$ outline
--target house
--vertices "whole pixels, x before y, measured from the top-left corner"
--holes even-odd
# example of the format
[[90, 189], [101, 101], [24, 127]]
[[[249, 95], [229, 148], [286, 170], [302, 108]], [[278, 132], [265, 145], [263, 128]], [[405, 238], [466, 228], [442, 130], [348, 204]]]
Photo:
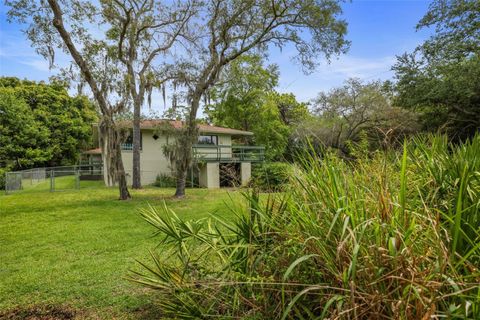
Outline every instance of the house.
[[[201, 187], [214, 188], [236, 184], [246, 185], [251, 175], [251, 164], [255, 162], [262, 162], [264, 158], [264, 147], [258, 146], [251, 146], [234, 143], [238, 141], [245, 141], [254, 134], [251, 132], [203, 124], [198, 125], [199, 132], [198, 143], [193, 146], [192, 151], [195, 162], [188, 179], [191, 184], [197, 184]], [[164, 153], [164, 147], [171, 138], [161, 133], [160, 126], [168, 123], [174, 128], [179, 129], [185, 124], [181, 121], [163, 120], [143, 120], [141, 124], [141, 180], [143, 185], [153, 184], [159, 175], [174, 176], [170, 163]], [[133, 147], [131, 133], [122, 145], [122, 158], [127, 176], [127, 182], [131, 184], [131, 178], [133, 157], [132, 152]], [[82, 164], [95, 165], [101, 165], [102, 160], [101, 151], [99, 147], [84, 152]], [[130, 121], [126, 126], [131, 127]], [[238, 183], [231, 183], [235, 179]]]

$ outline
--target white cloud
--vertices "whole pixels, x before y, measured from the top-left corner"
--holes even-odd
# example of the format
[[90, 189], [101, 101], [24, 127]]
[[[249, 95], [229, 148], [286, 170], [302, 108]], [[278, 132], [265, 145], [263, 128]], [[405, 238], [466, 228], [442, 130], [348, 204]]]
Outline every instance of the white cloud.
[[395, 62], [395, 57], [388, 56], [386, 57], [370, 59], [346, 56], [334, 61], [329, 65], [324, 66], [320, 68], [320, 72], [324, 71], [328, 77], [333, 75], [338, 76], [342, 76], [348, 78], [353, 77], [357, 77], [362, 79], [374, 77], [389, 72], [392, 66]]
[[298, 66], [296, 68], [291, 66], [291, 64], [280, 64], [280, 71], [281, 75], [279, 89], [280, 92], [291, 92], [295, 94], [298, 100], [307, 102], [317, 96], [320, 91], [327, 91], [334, 87], [341, 85], [346, 79], [354, 77], [367, 81], [379, 79], [385, 80], [392, 77], [393, 72], [390, 70], [395, 62], [395, 57], [391, 56], [387, 56], [378, 58], [367, 58], [351, 56], [343, 56], [338, 59], [333, 60], [330, 64], [325, 63], [318, 68], [315, 72], [309, 75], [303, 74]]
[[51, 71], [49, 67], [49, 63], [46, 60], [42, 59], [29, 59], [20, 61], [19, 62], [23, 64], [34, 68], [39, 71], [45, 72], [49, 72], [50, 73]]
[[[46, 78], [57, 71], [54, 70], [50, 70], [48, 61], [34, 51], [36, 50], [31, 47], [29, 40], [21, 33], [19, 31], [14, 34], [10, 34], [5, 32], [0, 31], [0, 55], [5, 64], [10, 63], [13, 65], [23, 65], [31, 67], [33, 71], [38, 71], [43, 73], [47, 72], [49, 73]], [[55, 65], [62, 67], [68, 65], [69, 61], [68, 57], [64, 53], [57, 50], [55, 57]], [[28, 73], [24, 75], [17, 75], [20, 77], [30, 77]], [[18, 71], [24, 72], [23, 69]], [[4, 68], [7, 68], [6, 64]]]

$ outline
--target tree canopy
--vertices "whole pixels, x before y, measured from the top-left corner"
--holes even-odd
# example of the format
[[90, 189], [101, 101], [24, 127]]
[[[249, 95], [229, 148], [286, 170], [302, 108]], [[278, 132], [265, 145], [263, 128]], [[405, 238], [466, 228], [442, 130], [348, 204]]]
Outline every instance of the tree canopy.
[[475, 0], [450, 1], [442, 0], [436, 0], [431, 5], [428, 11], [418, 24], [417, 28], [435, 27], [435, 33], [412, 53], [406, 53], [399, 57], [394, 69], [396, 73], [397, 82], [396, 87], [397, 95], [395, 103], [400, 106], [420, 113], [424, 129], [428, 131], [443, 131], [458, 139], [463, 139], [473, 136], [480, 128], [480, 2]]
[[13, 78], [0, 78], [1, 112], [4, 116], [1, 117], [0, 150], [0, 166], [8, 166], [14, 169], [23, 169], [38, 166], [53, 166], [73, 164], [77, 161], [81, 150], [91, 143], [92, 129], [91, 125], [96, 119], [96, 113], [91, 102], [84, 96], [71, 97], [64, 86], [58, 83], [47, 84]]
[[230, 1], [215, 0], [201, 3], [192, 22], [194, 26], [190, 44], [183, 60], [176, 63], [183, 67], [180, 83], [186, 92], [187, 111], [186, 126], [177, 139], [182, 142], [178, 144], [176, 172], [177, 185], [175, 197], [184, 197], [187, 172], [192, 162], [191, 148], [198, 135], [197, 118], [202, 99], [208, 98], [209, 92], [216, 84], [223, 69], [242, 56], [251, 53], [268, 54], [268, 47], [285, 48], [288, 44], [294, 48], [292, 58], [300, 64], [303, 70], [312, 71], [318, 64], [319, 58], [326, 58], [343, 53], [348, 49], [349, 43], [344, 37], [346, 30], [346, 23], [340, 16], [342, 10], [339, 1], [296, 0], [276, 1], [265, 0], [253, 1]]
[[359, 141], [364, 137], [369, 139], [372, 147], [378, 147], [380, 143], [387, 139], [388, 143], [398, 141], [406, 134], [416, 131], [418, 127], [415, 114], [400, 108], [392, 106], [391, 95], [388, 83], [377, 81], [365, 82], [355, 78], [350, 78], [343, 85], [332, 89], [327, 92], [321, 92], [312, 102], [314, 116], [309, 118], [296, 127], [294, 137], [301, 147], [303, 141], [307, 140], [318, 148], [331, 148], [339, 150], [342, 154], [350, 154], [349, 143]]
[[257, 55], [247, 55], [236, 60], [222, 72], [218, 84], [211, 91], [211, 103], [207, 105], [205, 111], [210, 121], [217, 125], [254, 132], [251, 143], [266, 146], [266, 158], [270, 160], [282, 158], [287, 147], [292, 126], [308, 115], [308, 110], [306, 104], [297, 102], [293, 94], [280, 94], [274, 90], [278, 83], [279, 74], [277, 65], [263, 66], [262, 58]]
[[450, 60], [461, 60], [466, 57], [471, 56], [473, 52], [478, 55], [480, 48], [480, 2], [477, 0], [436, 0], [431, 3], [428, 11], [417, 25], [417, 29], [432, 27], [435, 29], [435, 33], [419, 47], [425, 56], [431, 59]]

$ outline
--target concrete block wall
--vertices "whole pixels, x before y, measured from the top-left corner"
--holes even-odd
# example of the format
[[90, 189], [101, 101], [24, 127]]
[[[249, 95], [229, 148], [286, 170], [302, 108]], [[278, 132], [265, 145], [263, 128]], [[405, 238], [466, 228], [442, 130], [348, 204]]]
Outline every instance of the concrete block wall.
[[244, 162], [242, 163], [241, 164], [240, 172], [241, 176], [241, 184], [242, 186], [246, 186], [251, 178], [251, 163]]
[[220, 188], [220, 170], [219, 163], [205, 163], [200, 166], [200, 170], [199, 181], [200, 187], [203, 187], [211, 189]]

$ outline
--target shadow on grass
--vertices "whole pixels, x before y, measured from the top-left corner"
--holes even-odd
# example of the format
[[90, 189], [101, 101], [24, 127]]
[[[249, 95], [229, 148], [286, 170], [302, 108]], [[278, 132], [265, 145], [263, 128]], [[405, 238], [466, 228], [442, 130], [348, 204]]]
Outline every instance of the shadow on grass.
[[26, 319], [31, 320], [35, 319], [48, 320], [67, 320], [74, 319], [85, 318], [86, 314], [67, 306], [51, 305], [35, 305], [26, 307], [18, 306], [15, 308], [8, 310], [4, 312], [0, 312], [0, 319], [17, 320], [24, 320]]
[[149, 204], [156, 206], [161, 205], [165, 202], [168, 206], [173, 204], [178, 208], [187, 208], [209, 202], [223, 194], [221, 193], [205, 189], [193, 189], [187, 190], [187, 197], [180, 199], [173, 197], [174, 189], [162, 189], [148, 188], [132, 191], [132, 199], [127, 201], [118, 200], [115, 189], [102, 187], [104, 188], [53, 192], [45, 191], [41, 191], [34, 193], [20, 193], [2, 196], [4, 203], [3, 208], [0, 209], [0, 216], [6, 217], [12, 214], [23, 213], [48, 212], [52, 211], [59, 212], [71, 211], [81, 208], [104, 209], [130, 210], [142, 206]]
[[163, 313], [161, 309], [153, 303], [143, 304], [142, 306], [135, 309], [131, 310], [128, 311], [129, 316], [131, 319], [146, 320], [154, 320], [163, 319], [162, 315]]
[[[93, 313], [89, 311], [73, 308], [67, 305], [53, 305], [47, 304], [43, 305], [24, 306], [20, 306], [4, 311], [0, 311], [0, 319], [5, 320], [69, 320], [92, 319], [105, 319], [105, 315]], [[162, 312], [159, 307], [150, 302], [137, 308], [124, 311], [124, 314], [118, 314], [114, 316], [111, 313], [112, 318], [141, 320], [153, 320], [162, 319]]]

